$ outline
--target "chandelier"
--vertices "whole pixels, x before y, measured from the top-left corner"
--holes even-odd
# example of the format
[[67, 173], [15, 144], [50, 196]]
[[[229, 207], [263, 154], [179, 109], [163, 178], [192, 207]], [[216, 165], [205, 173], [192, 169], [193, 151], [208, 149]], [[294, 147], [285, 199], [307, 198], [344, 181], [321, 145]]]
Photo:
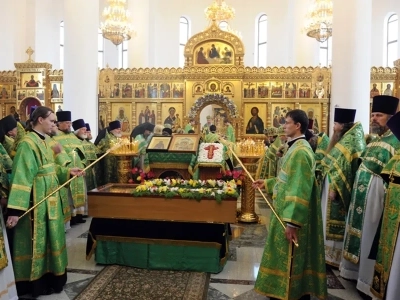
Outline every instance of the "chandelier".
[[101, 21], [101, 29], [103, 37], [111, 41], [116, 46], [120, 44], [124, 41], [130, 40], [133, 32], [129, 19], [130, 13], [125, 7], [126, 0], [108, 0], [109, 6], [104, 8], [103, 15], [105, 19], [104, 23]]
[[214, 2], [208, 7], [204, 10], [207, 19], [213, 22], [227, 21], [234, 18], [235, 14], [235, 9], [227, 5], [225, 1], [223, 0], [214, 0]]
[[313, 4], [309, 8], [309, 10], [306, 16], [304, 31], [308, 36], [315, 39], [320, 42], [325, 42], [332, 34], [332, 27], [333, 7], [332, 0], [315, 0]]

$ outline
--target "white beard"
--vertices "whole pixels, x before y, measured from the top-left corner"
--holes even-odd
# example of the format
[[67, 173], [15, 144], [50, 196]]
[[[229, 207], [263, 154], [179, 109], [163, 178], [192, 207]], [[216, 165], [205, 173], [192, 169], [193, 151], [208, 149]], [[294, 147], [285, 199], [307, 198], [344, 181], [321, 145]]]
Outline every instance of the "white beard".
[[122, 134], [120, 133], [113, 133], [115, 132], [111, 133], [116, 137], [118, 138], [122, 137]]

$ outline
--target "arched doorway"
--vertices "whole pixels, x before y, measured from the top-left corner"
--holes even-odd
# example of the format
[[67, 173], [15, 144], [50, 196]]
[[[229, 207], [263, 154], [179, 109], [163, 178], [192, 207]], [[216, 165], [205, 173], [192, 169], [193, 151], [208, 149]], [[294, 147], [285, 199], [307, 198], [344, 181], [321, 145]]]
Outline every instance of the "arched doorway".
[[214, 106], [214, 118], [227, 117], [230, 121], [235, 130], [235, 134], [236, 138], [238, 137], [239, 127], [241, 123], [241, 118], [238, 111], [236, 104], [229, 98], [222, 94], [209, 94], [203, 96], [196, 100], [196, 101], [191, 108], [188, 115], [188, 121], [192, 119], [196, 120], [197, 128], [197, 132], [201, 132], [201, 127], [200, 123], [205, 123], [200, 120], [201, 113], [205, 108], [209, 109], [209, 106]]
[[23, 99], [19, 107], [19, 110], [20, 120], [26, 122], [28, 118], [29, 119], [30, 110], [32, 106], [42, 106], [42, 105], [39, 99], [35, 97], [28, 97], [24, 99]]

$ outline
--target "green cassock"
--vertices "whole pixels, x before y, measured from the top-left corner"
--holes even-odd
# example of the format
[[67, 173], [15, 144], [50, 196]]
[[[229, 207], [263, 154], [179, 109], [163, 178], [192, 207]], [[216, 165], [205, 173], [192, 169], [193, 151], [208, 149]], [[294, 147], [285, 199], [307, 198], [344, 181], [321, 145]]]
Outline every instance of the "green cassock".
[[[362, 234], [368, 194], [370, 185], [373, 178], [379, 177], [383, 168], [389, 161], [395, 153], [396, 149], [400, 149], [400, 142], [389, 129], [382, 137], [374, 139], [373, 141], [368, 144], [365, 152], [362, 157], [362, 162], [356, 174], [351, 200], [349, 214], [347, 222], [347, 231], [346, 238], [344, 242], [344, 247], [343, 256], [348, 260], [356, 264], [357, 264], [360, 258], [361, 244], [361, 238]], [[371, 201], [379, 201], [379, 199], [371, 199]]]
[[[389, 277], [396, 282], [400, 279], [390, 274], [392, 268], [395, 249], [398, 254], [399, 249], [396, 249], [396, 244], [399, 237], [400, 219], [400, 152], [397, 152], [385, 166], [381, 173], [382, 177], [388, 182], [388, 186], [385, 197], [383, 214], [380, 235], [379, 244], [374, 271], [373, 280], [371, 287], [371, 292], [380, 299], [384, 299], [384, 297]], [[398, 268], [400, 266], [394, 266]]]
[[[77, 167], [81, 169], [85, 168], [86, 157], [82, 143], [80, 139], [76, 137], [74, 133], [69, 133], [59, 132], [59, 134], [53, 137], [54, 141], [60, 143], [63, 148], [70, 158], [71, 162], [68, 165], [69, 168]], [[86, 188], [85, 184], [84, 177], [78, 177], [73, 181], [71, 182], [70, 187], [73, 203], [75, 209], [84, 206], [86, 201]]]
[[256, 174], [256, 178], [259, 179], [267, 179], [276, 177], [277, 173], [277, 167], [278, 157], [276, 154], [278, 151], [282, 143], [278, 136], [275, 140], [268, 148], [265, 152], [264, 156], [261, 160], [258, 165], [258, 168]]
[[359, 166], [360, 159], [364, 151], [366, 146], [363, 129], [361, 123], [357, 122], [350, 128], [322, 160], [321, 164], [325, 172], [329, 179], [330, 185], [330, 189], [336, 191], [337, 195], [337, 200], [333, 201], [328, 197], [326, 223], [326, 239], [329, 240], [343, 241], [345, 232], [346, 218], [350, 203], [352, 190], [356, 172]]
[[5, 140], [4, 138], [3, 146], [7, 152], [11, 159], [13, 159], [15, 155], [14, 146], [14, 139], [6, 135], [5, 136]]
[[[31, 214], [20, 219], [14, 229], [13, 262], [15, 277], [16, 281], [33, 281], [38, 279], [49, 272], [59, 276], [66, 272], [67, 260], [67, 255], [64, 226], [64, 219], [61, 200], [57, 192], [43, 203], [33, 210]], [[69, 179], [69, 170], [54, 163], [53, 152], [49, 145], [35, 133], [30, 132], [23, 138], [18, 147], [16, 156], [14, 160], [9, 198], [8, 203], [8, 208], [22, 211], [26, 211], [45, 197]]]
[[298, 231], [298, 241], [299, 247], [295, 247], [286, 240], [285, 231], [273, 213], [271, 217], [267, 240], [255, 286], [255, 291], [263, 295], [280, 299], [296, 300], [307, 293], [321, 299], [327, 299], [327, 289], [325, 265], [324, 246], [321, 206], [319, 198], [320, 191], [315, 178], [315, 163], [314, 154], [308, 142], [304, 139], [298, 139], [291, 146], [283, 158], [282, 167], [277, 177], [265, 180], [265, 188], [268, 193], [273, 195], [273, 205], [278, 215], [283, 222], [288, 222], [300, 227]]

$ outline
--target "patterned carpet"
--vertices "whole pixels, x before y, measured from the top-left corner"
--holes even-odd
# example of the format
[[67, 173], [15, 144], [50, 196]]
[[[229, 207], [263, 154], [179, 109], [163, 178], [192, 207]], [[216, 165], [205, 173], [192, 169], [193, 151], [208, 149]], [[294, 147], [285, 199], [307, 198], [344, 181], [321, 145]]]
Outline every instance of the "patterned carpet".
[[139, 269], [125, 266], [112, 265], [104, 268], [88, 285], [75, 299], [78, 300], [106, 300], [125, 299], [134, 300], [155, 299], [184, 300], [188, 299], [195, 300], [203, 300], [207, 299], [207, 295], [209, 280], [209, 275], [206, 273], [177, 271], [167, 271]]

